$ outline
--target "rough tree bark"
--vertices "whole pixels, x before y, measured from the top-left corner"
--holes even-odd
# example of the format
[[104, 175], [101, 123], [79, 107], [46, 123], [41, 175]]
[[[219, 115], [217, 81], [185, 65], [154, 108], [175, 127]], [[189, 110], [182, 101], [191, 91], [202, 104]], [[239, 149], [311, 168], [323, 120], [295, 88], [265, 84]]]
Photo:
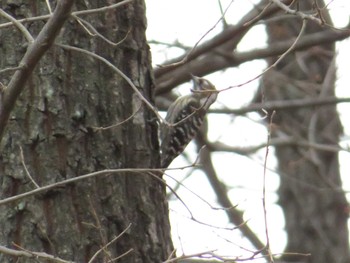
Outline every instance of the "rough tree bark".
[[[347, 227], [347, 202], [343, 191], [339, 172], [338, 153], [320, 150], [312, 146], [308, 148], [295, 146], [278, 146], [276, 150], [281, 183], [279, 190], [279, 202], [284, 212], [288, 237], [286, 252], [311, 253], [311, 256], [297, 255], [285, 255], [282, 260], [290, 262], [302, 262], [325, 263], [334, 262], [341, 263], [350, 262], [349, 247], [349, 235]], [[288, 100], [305, 98], [334, 96], [335, 76], [335, 44], [317, 46], [291, 53], [284, 58], [276, 67], [264, 75], [259, 97], [264, 101], [277, 100]], [[272, 132], [274, 137], [292, 136], [298, 140], [307, 141], [311, 144], [327, 144], [337, 146], [342, 129], [336, 110], [336, 106], [310, 107], [279, 111], [275, 115], [272, 120], [274, 124]], [[289, 17], [269, 22], [267, 26], [269, 43], [271, 44], [281, 40], [288, 39], [292, 36], [296, 37], [300, 32], [303, 22], [299, 17]], [[301, 11], [312, 10], [316, 12], [315, 0], [296, 1]], [[306, 25], [303, 35], [320, 32], [327, 29], [309, 21]], [[321, 14], [326, 23], [332, 23], [324, 7]], [[325, 5], [322, 1], [316, 1], [321, 8]], [[268, 62], [271, 66], [277, 58], [273, 58]]]
[[[53, 45], [39, 63], [27, 83], [12, 112], [1, 143], [0, 168], [1, 200], [36, 188], [24, 170], [25, 166], [33, 179], [39, 186], [43, 186], [99, 170], [115, 168], [159, 167], [159, 153], [156, 118], [151, 110], [145, 106], [124, 79], [102, 63], [87, 55]], [[126, 233], [100, 253], [95, 262], [105, 262], [131, 250], [124, 258], [122, 262], [160, 262], [168, 258], [172, 250], [164, 183], [146, 173], [125, 172], [121, 174], [108, 174], [77, 182], [1, 206], [0, 221], [0, 245], [12, 248], [20, 246], [27, 250], [45, 252], [64, 259], [79, 262], [87, 262], [102, 247], [127, 228]], [[146, 23], [144, 0], [135, 0], [116, 9], [80, 16], [111, 41], [120, 43], [114, 46], [87, 31], [94, 32], [85, 22], [85, 28], [73, 16], [67, 21], [55, 42], [89, 50], [109, 60], [129, 77], [146, 99], [152, 101], [153, 85], [149, 48], [145, 36]], [[0, 65], [2, 69], [17, 66], [27, 48], [23, 35], [14, 26], [0, 29]], [[0, 6], [8, 13], [17, 19], [49, 14], [45, 1], [3, 1]], [[105, 6], [107, 1], [81, 1], [75, 3], [74, 10], [85, 10]], [[35, 39], [46, 21], [40, 20], [24, 24]], [[0, 262], [37, 262], [33, 259], [20, 258], [0, 253]], [[9, 83], [13, 71], [1, 73], [1, 83], [5, 86]], [[97, 129], [121, 122], [134, 114], [133, 118], [116, 127], [104, 130]], [[7, 22], [1, 17], [1, 22]]]

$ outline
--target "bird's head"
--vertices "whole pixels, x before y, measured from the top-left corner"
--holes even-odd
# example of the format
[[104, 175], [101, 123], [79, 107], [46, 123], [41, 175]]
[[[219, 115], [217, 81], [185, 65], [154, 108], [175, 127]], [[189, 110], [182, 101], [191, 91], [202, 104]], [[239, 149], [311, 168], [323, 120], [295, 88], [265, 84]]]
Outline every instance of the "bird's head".
[[214, 85], [209, 81], [203, 78], [195, 76], [192, 75], [193, 84], [193, 88], [191, 91], [196, 95], [200, 97], [201, 97], [201, 102], [206, 105], [207, 105], [208, 109], [210, 105], [215, 102], [218, 95], [218, 93]]

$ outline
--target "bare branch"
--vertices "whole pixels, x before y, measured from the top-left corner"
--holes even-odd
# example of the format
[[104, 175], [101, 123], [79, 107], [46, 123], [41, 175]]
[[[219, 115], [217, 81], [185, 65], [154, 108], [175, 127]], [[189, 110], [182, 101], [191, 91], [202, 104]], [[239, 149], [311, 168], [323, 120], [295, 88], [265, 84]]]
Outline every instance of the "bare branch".
[[125, 123], [134, 118], [134, 117], [140, 110], [142, 105], [139, 105], [138, 109], [129, 116], [129, 117], [122, 121], [118, 123], [110, 125], [111, 126], [103, 127], [92, 127], [95, 131], [99, 131], [102, 130], [102, 131], [110, 129], [115, 128]]
[[81, 18], [76, 15], [72, 14], [72, 18], [73, 16], [77, 21], [85, 30], [90, 36], [95, 37], [97, 36], [98, 37], [103, 40], [107, 43], [115, 47], [122, 43], [128, 36], [130, 32], [130, 30], [125, 34], [124, 38], [117, 42], [114, 42], [108, 39], [100, 33], [99, 33], [97, 29], [96, 29], [87, 21]]
[[56, 45], [64, 49], [69, 50], [75, 51], [86, 54], [97, 59], [101, 61], [112, 69], [124, 79], [138, 96], [147, 106], [150, 110], [151, 109], [160, 120], [169, 125], [164, 119], [158, 112], [156, 108], [146, 99], [133, 83], [128, 76], [127, 76], [110, 62], [104, 58], [92, 52], [76, 47], [60, 44], [57, 43]]
[[11, 21], [22, 33], [25, 37], [29, 43], [30, 44], [34, 42], [34, 39], [30, 33], [20, 22], [10, 15], [6, 13], [3, 9], [0, 8], [0, 15]]
[[[100, 249], [92, 256], [88, 263], [92, 263], [101, 252], [120, 238], [129, 230], [132, 224], [130, 223], [119, 235], [114, 238]], [[134, 249], [131, 249], [126, 252], [129, 253]], [[125, 253], [123, 253], [123, 256], [127, 254]]]
[[19, 70], [23, 67], [20, 66], [16, 66], [18, 67], [13, 67], [2, 69], [0, 70], [0, 74], [2, 74], [6, 73], [10, 71], [14, 71]]
[[185, 57], [179, 61], [174, 63], [165, 65], [159, 67], [176, 67], [181, 65], [187, 62], [188, 59], [197, 47], [202, 40], [213, 30], [217, 27], [216, 26], [221, 22], [219, 21], [224, 21], [224, 17], [226, 13], [232, 4], [233, 2], [233, 0], [229, 3], [229, 4], [225, 10], [222, 14], [218, 21], [202, 36], [200, 38], [195, 44], [189, 51], [190, 52], [186, 53]]
[[[338, 152], [342, 151], [346, 152], [350, 152], [350, 150], [343, 148], [338, 145], [333, 145], [314, 143], [302, 140], [287, 136], [283, 138], [274, 138], [270, 140], [269, 145], [272, 146], [288, 146], [293, 145], [301, 147], [310, 148], [317, 150], [332, 152]], [[224, 144], [220, 142], [216, 142], [212, 143], [208, 142], [207, 143], [208, 148], [213, 152], [217, 151], [230, 152], [246, 156], [247, 155], [252, 154], [263, 148], [267, 147], [266, 143], [259, 144], [254, 146], [240, 147], [231, 146]]]
[[[70, 13], [73, 15], [79, 16], [80, 15], [86, 15], [104, 12], [110, 9], [118, 8], [119, 7], [132, 2], [134, 0], [125, 0], [123, 1], [118, 3], [103, 7], [94, 9], [84, 10], [77, 11]], [[16, 20], [19, 22], [22, 23], [37, 21], [44, 20], [48, 20], [51, 16], [51, 14], [47, 15], [45, 15], [33, 17], [25, 18]], [[7, 23], [0, 24], [0, 29], [8, 27], [13, 26], [13, 23], [11, 22]]]
[[267, 145], [265, 149], [264, 167], [263, 172], [263, 187], [262, 200], [264, 219], [265, 228], [266, 244], [266, 250], [268, 254], [267, 256], [270, 262], [274, 263], [274, 258], [273, 258], [270, 245], [270, 241], [268, 227], [267, 217], [266, 198], [266, 180], [267, 162], [269, 154], [269, 147], [271, 138], [271, 134], [273, 123], [273, 118], [275, 114], [274, 110], [270, 116], [269, 115], [270, 118], [268, 130], [267, 141], [266, 143]]
[[40, 187], [35, 181], [32, 177], [25, 163], [25, 161], [22, 147], [20, 145], [20, 152], [21, 162], [25, 170], [26, 174], [30, 180], [36, 187], [36, 188], [40, 188]]
[[315, 22], [320, 25], [325, 25], [325, 23], [323, 19], [322, 18], [318, 18], [315, 16], [319, 14], [320, 13], [316, 12], [313, 14], [306, 14], [298, 10], [294, 10], [289, 7], [279, 0], [269, 0], [272, 2], [287, 13], [298, 16], [299, 17], [304, 20], [309, 20]]
[[114, 4], [107, 6], [105, 6], [100, 8], [85, 10], [73, 12], [72, 14], [79, 16], [80, 15], [88, 15], [98, 13], [102, 13], [108, 11], [108, 10], [117, 8], [124, 5], [132, 2], [134, 0], [124, 0], [124, 1]]
[[75, 177], [64, 180], [59, 182], [44, 186], [42, 186], [39, 188], [20, 194], [0, 200], [0, 205], [3, 205], [34, 195], [59, 187], [69, 184], [95, 177], [105, 175], [109, 175], [123, 173], [127, 172], [134, 173], [159, 173], [163, 174], [165, 170], [180, 170], [192, 167], [193, 165], [189, 166], [185, 166], [177, 168], [160, 169], [140, 168], [135, 168], [113, 169], [107, 169], [94, 172]]
[[39, 61], [49, 48], [67, 19], [69, 18], [71, 9], [75, 1], [67, 0], [59, 1], [53, 14], [41, 31], [33, 43], [29, 45], [28, 49], [20, 63], [21, 69], [17, 70], [11, 79], [7, 87], [4, 91], [2, 98], [2, 102], [0, 106], [0, 139], [1, 139], [10, 114], [18, 97], [24, 88], [27, 81]]
[[17, 257], [24, 257], [38, 259], [46, 260], [50, 262], [65, 263], [74, 263], [73, 261], [69, 261], [61, 259], [55, 256], [42, 252], [37, 252], [29, 251], [20, 247], [20, 246], [13, 244], [17, 247], [21, 249], [22, 250], [17, 250], [8, 248], [0, 245], [0, 253]]

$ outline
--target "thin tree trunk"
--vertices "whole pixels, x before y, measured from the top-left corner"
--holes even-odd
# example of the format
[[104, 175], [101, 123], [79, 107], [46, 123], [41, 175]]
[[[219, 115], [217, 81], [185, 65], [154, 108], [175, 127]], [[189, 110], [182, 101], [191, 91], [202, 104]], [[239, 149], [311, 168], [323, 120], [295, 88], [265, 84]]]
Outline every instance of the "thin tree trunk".
[[[40, 62], [18, 100], [12, 113], [1, 144], [0, 169], [1, 199], [35, 189], [34, 185], [25, 171], [25, 166], [33, 179], [40, 187], [103, 169], [147, 167], [159, 167], [159, 154], [156, 119], [152, 111], [144, 105], [125, 80], [102, 63], [85, 54], [53, 46]], [[164, 185], [161, 180], [146, 173], [126, 172], [122, 174], [108, 174], [70, 184], [5, 205], [0, 206], [0, 245], [12, 248], [20, 246], [27, 250], [45, 252], [64, 259], [79, 262], [88, 262], [95, 253], [115, 237], [128, 230], [102, 252], [94, 262], [106, 262], [129, 251], [122, 262], [160, 262], [168, 258], [172, 250], [168, 212]], [[146, 22], [144, 1], [136, 0], [119, 8], [83, 16], [96, 30], [110, 40], [120, 44], [114, 46], [96, 36], [92, 36], [93, 30], [85, 22], [85, 28], [72, 17], [65, 25], [56, 42], [89, 50], [107, 59], [127, 75], [145, 97], [152, 102], [153, 82], [149, 49], [145, 37]], [[17, 66], [26, 50], [23, 37], [14, 26], [1, 30], [0, 67], [4, 68]], [[25, 1], [20, 5], [9, 4], [10, 1], [2, 1], [2, 7], [13, 16], [18, 18], [35, 16], [49, 13], [44, 1]], [[75, 10], [83, 10], [105, 6], [107, 1], [77, 1]], [[24, 24], [35, 37], [44, 25], [44, 20]], [[0, 254], [0, 262], [35, 262], [29, 259]], [[118, 126], [105, 130], [97, 129], [122, 122], [134, 114], [133, 118]], [[5, 86], [12, 76], [11, 71], [2, 77], [2, 82]]]
[[[279, 202], [284, 212], [286, 223], [285, 227], [288, 237], [286, 252], [312, 254], [308, 256], [300, 254], [284, 255], [282, 260], [290, 262], [339, 263], [350, 262], [349, 247], [349, 235], [347, 225], [347, 204], [342, 187], [339, 171], [338, 153], [319, 150], [312, 147], [307, 148], [295, 146], [277, 146], [276, 151], [280, 176]], [[263, 78], [260, 94], [263, 101], [278, 100], [287, 100], [328, 96], [334, 96], [335, 72], [335, 49], [333, 44], [316, 46], [305, 50], [290, 53], [278, 64], [276, 68], [269, 71]], [[287, 135], [312, 144], [324, 144], [337, 145], [342, 129], [335, 106], [321, 106], [313, 108], [309, 107], [290, 110], [277, 111], [273, 119], [273, 136], [278, 137]], [[288, 39], [292, 36], [296, 37], [301, 30], [303, 21], [296, 16], [269, 22], [267, 28], [269, 43], [274, 43], [279, 40]], [[305, 28], [304, 34], [320, 32], [326, 28], [309, 21]], [[306, 1], [296, 1], [301, 11], [312, 10], [316, 1], [310, 0]], [[325, 8], [322, 8], [322, 14], [327, 23], [331, 23]], [[274, 58], [268, 63], [272, 64], [278, 58]], [[323, 7], [322, 1], [317, 1], [319, 6]]]

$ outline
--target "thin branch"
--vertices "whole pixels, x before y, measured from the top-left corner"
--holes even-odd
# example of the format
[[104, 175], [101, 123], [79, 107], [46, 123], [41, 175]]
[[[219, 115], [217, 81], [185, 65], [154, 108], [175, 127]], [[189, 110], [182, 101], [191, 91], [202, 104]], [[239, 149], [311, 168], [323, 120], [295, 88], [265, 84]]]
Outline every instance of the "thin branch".
[[180, 170], [192, 167], [192, 166], [185, 166], [177, 168], [157, 169], [158, 168], [153, 169], [147, 168], [134, 168], [112, 169], [107, 169], [94, 172], [67, 179], [59, 182], [44, 186], [39, 187], [41, 188], [36, 189], [20, 194], [0, 200], [0, 205], [4, 205], [12, 202], [20, 200], [24, 198], [42, 193], [52, 189], [60, 187], [71, 183], [75, 183], [79, 181], [104, 175], [110, 175], [129, 172], [130, 173], [150, 173], [148, 172], [155, 173], [164, 173], [165, 170]]
[[20, 147], [20, 152], [21, 162], [25, 170], [26, 174], [30, 180], [36, 187], [36, 188], [40, 188], [40, 187], [35, 181], [30, 174], [29, 170], [28, 170], [26, 165], [25, 162], [23, 151], [22, 147], [20, 145], [19, 149]]
[[304, 20], [308, 20], [313, 21], [320, 25], [325, 25], [323, 19], [319, 18], [318, 19], [315, 15], [319, 13], [311, 14], [306, 14], [298, 10], [294, 10], [289, 7], [279, 0], [269, 0], [272, 2], [287, 13], [298, 16], [299, 17]]
[[129, 117], [122, 121], [112, 125], [104, 127], [91, 127], [96, 131], [102, 131], [100, 130], [104, 131], [110, 129], [115, 128], [119, 126], [124, 124], [134, 118], [136, 114], [140, 111], [141, 107], [141, 105], [139, 105], [138, 109], [129, 116]]
[[13, 67], [2, 69], [0, 70], [0, 74], [2, 74], [6, 73], [10, 71], [14, 71], [22, 69], [22, 66], [16, 66], [18, 67]]
[[[233, 109], [229, 108], [218, 109], [212, 108], [208, 110], [208, 113], [217, 114], [227, 114], [244, 115], [251, 112], [282, 110], [294, 109], [318, 106], [332, 105], [336, 104], [345, 103], [350, 103], [350, 98], [342, 98], [331, 96], [328, 97], [308, 98], [289, 100], [267, 101], [260, 103], [252, 103], [247, 106], [242, 107]], [[165, 104], [160, 106], [158, 110], [166, 110], [169, 105]]]
[[[211, 39], [205, 42], [192, 51], [191, 55], [188, 55], [188, 53], [181, 55], [178, 57], [167, 61], [163, 63], [164, 67], [157, 68], [154, 70], [154, 74], [157, 79], [165, 77], [164, 79], [169, 79], [164, 76], [175, 69], [172, 67], [166, 67], [166, 65], [175, 64], [187, 57], [187, 61], [189, 62], [203, 55], [210, 53], [212, 50], [227, 44], [228, 43], [232, 43], [232, 48], [229, 50], [234, 50], [234, 48], [243, 37], [253, 25], [245, 26], [246, 22], [251, 20], [258, 15], [258, 11], [266, 5], [263, 2], [258, 5], [258, 7], [252, 10], [246, 15], [235, 26], [230, 26], [219, 34]], [[277, 6], [275, 6], [268, 9], [264, 14], [263, 18], [276, 12], [280, 10]], [[292, 0], [287, 0], [283, 2], [289, 3]], [[185, 76], [188, 77], [183, 79], [187, 81], [190, 76]], [[187, 75], [189, 71], [187, 66]], [[197, 72], [195, 74], [199, 74]]]
[[[116, 241], [129, 230], [132, 224], [131, 222], [119, 235], [114, 238], [95, 253], [91, 258], [88, 263], [92, 263], [101, 252], [105, 250], [105, 249]], [[131, 249], [126, 252], [129, 253], [134, 249]], [[125, 254], [126, 253], [122, 254], [125, 255]]]
[[88, 15], [98, 13], [103, 13], [111, 9], [114, 9], [124, 5], [132, 2], [134, 0], [124, 0], [124, 1], [114, 4], [106, 6], [100, 8], [85, 10], [73, 12], [72, 14], [79, 16], [80, 15]]
[[3, 94], [2, 98], [2, 102], [0, 106], [0, 139], [1, 139], [9, 117], [17, 99], [23, 90], [27, 81], [31, 75], [35, 67], [41, 58], [50, 47], [65, 22], [69, 17], [74, 1], [70, 0], [62, 0], [58, 2], [53, 14], [38, 35], [34, 42], [30, 44], [20, 64], [21, 69], [15, 72]]
[[48, 8], [49, 13], [52, 14], [52, 11], [51, 6], [49, 0], [45, 0], [46, 4]]
[[208, 256], [212, 254], [211, 253], [215, 251], [216, 250], [211, 250], [203, 252], [202, 252], [186, 255], [182, 255], [178, 257], [169, 259], [163, 262], [164, 263], [178, 262], [182, 260], [196, 257], [200, 257], [200, 258], [205, 256], [208, 255]]
[[253, 103], [248, 106], [237, 109], [210, 109], [208, 113], [223, 114], [228, 114], [243, 115], [250, 112], [262, 111], [263, 110], [267, 111], [280, 110], [285, 110], [299, 108], [319, 106], [330, 105], [344, 103], [350, 103], [350, 98], [339, 98], [331, 96], [333, 97], [311, 98], [300, 99], [290, 100], [268, 101], [261, 103]]
[[125, 252], [117, 257], [114, 258], [107, 262], [114, 262], [124, 257], [128, 254], [134, 251], [134, 250], [135, 249], [131, 248]]
[[[231, 223], [239, 227], [238, 229], [242, 232], [245, 237], [250, 241], [253, 246], [261, 252], [266, 252], [264, 250], [265, 246], [260, 240], [257, 236], [249, 227], [245, 222], [243, 218], [243, 213], [234, 207], [228, 195], [227, 190], [224, 185], [219, 179], [216, 173], [211, 157], [211, 153], [207, 146], [201, 150], [200, 154], [201, 162], [201, 167], [203, 171], [206, 175], [211, 186], [217, 197], [218, 202], [222, 207], [231, 208], [226, 210], [225, 211]], [[202, 148], [205, 144], [206, 138], [205, 132], [203, 132], [198, 135], [196, 139], [198, 147]]]
[[72, 18], [73, 16], [77, 21], [84, 29], [90, 36], [95, 37], [97, 36], [98, 37], [110, 45], [114, 47], [115, 47], [121, 44], [128, 36], [130, 32], [130, 29], [121, 40], [117, 42], [114, 42], [108, 39], [100, 33], [99, 33], [97, 29], [93, 28], [95, 27], [87, 21], [81, 18], [76, 15], [72, 14]]
[[262, 8], [261, 12], [250, 20], [244, 23], [244, 26], [251, 26], [249, 25], [254, 24], [259, 21], [264, 14], [272, 4], [273, 3], [269, 1], [266, 5], [266, 6]]
[[[343, 148], [338, 145], [331, 145], [325, 144], [313, 143], [295, 138], [291, 137], [286, 137], [284, 138], [274, 138], [270, 140], [269, 145], [278, 147], [279, 146], [297, 146], [301, 147], [310, 148], [317, 150], [332, 152], [338, 152], [342, 151], [350, 153], [350, 150]], [[208, 142], [207, 145], [211, 152], [229, 152], [238, 154], [246, 156], [247, 155], [252, 154], [256, 152], [261, 149], [265, 148], [267, 145], [266, 143], [262, 143], [254, 146], [240, 147], [231, 146], [224, 144], [220, 142], [216, 142], [212, 143]]]
[[197, 47], [202, 40], [212, 31], [213, 31], [220, 22], [220, 21], [224, 20], [225, 15], [228, 10], [232, 4], [233, 2], [233, 0], [231, 0], [231, 1], [216, 23], [202, 36], [200, 38], [186, 55], [180, 61], [165, 65], [159, 67], [168, 67], [173, 68], [171, 67], [176, 67], [183, 64], [187, 62], [188, 59]]
[[148, 108], [152, 110], [159, 119], [167, 123], [164, 119], [158, 112], [156, 108], [147, 100], [133, 83], [128, 76], [127, 76], [120, 70], [110, 62], [106, 59], [90, 51], [76, 47], [67, 45], [61, 44], [56, 43], [56, 45], [66, 50], [69, 50], [79, 52], [90, 56], [102, 62], [112, 69], [124, 79], [138, 96], [147, 106]]
[[[287, 50], [294, 44], [296, 39], [279, 41], [279, 42], [272, 43], [266, 47], [242, 52], [233, 52], [228, 51], [228, 44], [234, 50], [236, 43], [232, 43], [225, 38], [226, 43], [217, 43], [217, 46], [212, 47], [211, 41], [220, 36], [218, 36], [198, 47], [197, 50], [206, 51], [200, 59], [191, 58], [193, 60], [184, 67], [173, 68], [166, 71], [161, 68], [155, 69], [156, 83], [156, 89], [155, 94], [158, 95], [168, 92], [173, 88], [189, 80], [190, 79], [189, 72], [194, 73], [197, 75], [206, 75], [221, 70], [232, 67], [236, 67], [245, 62], [277, 56], [283, 53]], [[303, 36], [296, 45], [294, 51], [307, 49], [316, 45], [327, 44], [346, 39], [350, 36], [350, 29], [345, 29], [342, 31], [336, 31], [332, 29], [329, 29], [321, 32], [311, 33]], [[242, 32], [236, 27], [236, 31], [228, 28], [226, 34], [219, 37], [223, 38], [232, 31], [231, 38], [239, 38], [238, 34]], [[210, 52], [208, 45], [217, 52]], [[167, 64], [174, 60], [163, 63]]]
[[249, 79], [249, 80], [239, 84], [220, 90], [220, 92], [234, 88], [244, 86], [258, 79], [262, 76], [267, 72], [274, 68], [289, 54], [294, 50], [296, 46], [303, 34], [304, 34], [307, 22], [307, 20], [303, 20], [302, 26], [300, 31], [298, 35], [292, 45], [275, 61], [272, 65], [267, 68], [261, 73], [254, 77]]
[[[224, 210], [224, 211], [228, 209], [235, 208], [238, 206], [230, 207], [215, 207], [208, 201], [204, 198], [199, 195], [189, 188], [184, 184], [173, 177], [167, 174], [164, 174], [168, 177], [174, 181], [183, 188], [189, 192], [205, 204], [211, 209], [214, 210]], [[232, 228], [229, 229], [232, 230]]]
[[11, 23], [17, 27], [22, 33], [25, 37], [29, 43], [30, 44], [34, 42], [34, 39], [28, 30], [16, 19], [10, 15], [6, 13], [3, 9], [0, 8], [0, 15], [11, 21]]
[[17, 250], [8, 248], [0, 245], [0, 253], [16, 257], [24, 257], [29, 258], [46, 260], [51, 262], [64, 263], [73, 263], [75, 262], [71, 261], [64, 260], [55, 256], [48, 254], [44, 252], [37, 252], [29, 251], [15, 244], [13, 245], [15, 246], [21, 249], [22, 250]]
[[266, 250], [268, 254], [269, 262], [274, 263], [274, 260], [271, 252], [269, 235], [267, 218], [266, 197], [266, 182], [267, 162], [269, 154], [269, 148], [270, 144], [272, 127], [273, 123], [273, 118], [275, 114], [275, 110], [271, 115], [268, 130], [265, 155], [264, 161], [263, 178], [263, 189], [262, 200], [264, 219], [265, 228], [266, 244]]
[[[284, 58], [294, 50], [297, 44], [300, 40], [305, 31], [307, 23], [307, 21], [308, 20], [304, 19], [302, 25], [301, 29], [300, 29], [299, 33], [294, 42], [277, 60], [268, 68], [268, 70], [272, 68], [277, 66]], [[267, 71], [266, 69], [265, 73]]]
[[[94, 9], [84, 10], [77, 11], [70, 13], [73, 15], [79, 16], [80, 15], [88, 15], [97, 13], [101, 13], [107, 11], [107, 10], [117, 8], [124, 5], [132, 2], [134, 0], [125, 0], [123, 1], [118, 3], [103, 7]], [[25, 18], [16, 20], [19, 21], [17, 22], [24, 23], [36, 21], [47, 20], [51, 17], [51, 14], [47, 15], [45, 15], [33, 17]], [[13, 26], [13, 23], [11, 22], [7, 23], [0, 24], [0, 29], [8, 27]]]

